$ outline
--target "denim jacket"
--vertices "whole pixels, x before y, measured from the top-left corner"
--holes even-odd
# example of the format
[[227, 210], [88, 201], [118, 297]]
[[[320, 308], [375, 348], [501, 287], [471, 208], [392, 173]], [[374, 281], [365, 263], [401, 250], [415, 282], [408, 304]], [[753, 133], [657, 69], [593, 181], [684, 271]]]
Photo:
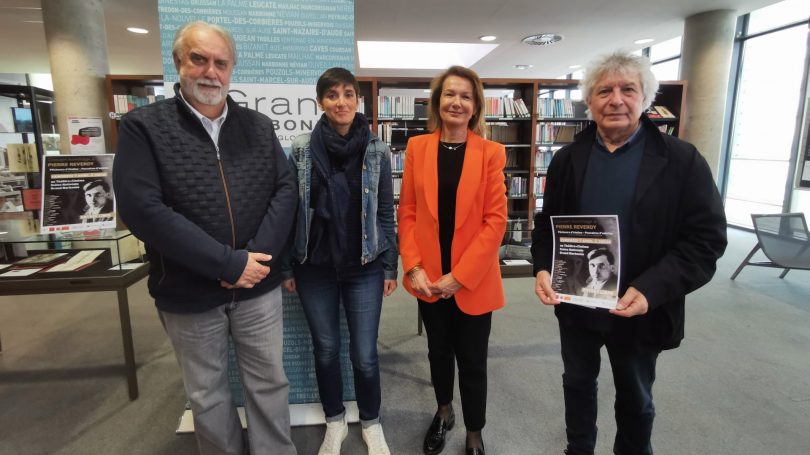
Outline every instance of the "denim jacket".
[[[362, 240], [361, 264], [366, 265], [381, 256], [383, 265], [385, 279], [397, 280], [398, 254], [396, 235], [390, 155], [388, 146], [372, 134], [364, 154], [362, 170]], [[297, 136], [291, 145], [290, 164], [296, 172], [299, 195], [293, 246], [290, 251], [291, 261], [301, 264], [307, 260], [309, 234], [314, 209], [310, 207], [310, 200], [312, 161], [310, 151], [310, 133]], [[293, 278], [291, 264], [288, 264], [282, 272], [284, 278]]]

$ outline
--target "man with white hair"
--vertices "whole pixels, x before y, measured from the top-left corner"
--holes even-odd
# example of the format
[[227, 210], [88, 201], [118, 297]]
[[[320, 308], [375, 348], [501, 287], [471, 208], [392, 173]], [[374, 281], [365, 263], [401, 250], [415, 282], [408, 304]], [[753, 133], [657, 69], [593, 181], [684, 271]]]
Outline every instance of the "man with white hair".
[[[597, 391], [601, 346], [607, 347], [616, 389], [615, 414], [617, 430], [613, 447], [614, 454], [652, 454], [651, 435], [655, 411], [651, 394], [659, 351], [678, 347], [684, 334], [685, 295], [707, 283], [715, 273], [716, 263], [726, 248], [726, 224], [722, 202], [707, 163], [693, 145], [662, 133], [643, 112], [652, 104], [658, 85], [646, 58], [620, 52], [600, 58], [587, 71], [580, 86], [593, 121], [572, 143], [556, 152], [548, 171], [542, 211], [536, 215], [532, 249], [536, 279], [535, 292], [543, 304], [554, 305], [560, 329], [568, 455], [593, 454], [596, 441]], [[550, 215], [618, 215], [621, 241], [619, 301], [615, 310], [607, 311], [560, 303], [550, 283], [553, 247]]]
[[[149, 289], [181, 367], [186, 392], [193, 413], [196, 438], [201, 454], [265, 454], [293, 454], [297, 452], [290, 438], [288, 395], [289, 385], [283, 369], [281, 273], [275, 262], [283, 255], [297, 203], [297, 186], [269, 117], [236, 104], [227, 94], [236, 59], [234, 40], [224, 28], [199, 21], [183, 25], [174, 36], [173, 57], [181, 81], [175, 85], [176, 96], [135, 110], [122, 118], [113, 176], [120, 216], [136, 236], [145, 243], [150, 262]], [[228, 384], [228, 336], [233, 340], [244, 393], [248, 438], [246, 445]]]

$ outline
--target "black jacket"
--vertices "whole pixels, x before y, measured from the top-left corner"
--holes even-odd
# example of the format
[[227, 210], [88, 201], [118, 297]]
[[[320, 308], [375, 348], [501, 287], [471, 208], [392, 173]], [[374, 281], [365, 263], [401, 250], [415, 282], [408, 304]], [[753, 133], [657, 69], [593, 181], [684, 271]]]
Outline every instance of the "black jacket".
[[[627, 319], [612, 315], [614, 327], [630, 340], [661, 349], [678, 347], [684, 335], [685, 295], [710, 281], [716, 269], [716, 262], [726, 248], [726, 221], [722, 201], [707, 163], [694, 146], [669, 135], [662, 134], [646, 116], [642, 116], [642, 125], [646, 133], [646, 143], [635, 190], [626, 255], [622, 260], [625, 270], [618, 296], [622, 296], [630, 285], [638, 290], [649, 300], [648, 314]], [[548, 169], [542, 212], [536, 214], [532, 242], [535, 275], [540, 270], [551, 271], [552, 253], [551, 215], [579, 215], [579, 203], [587, 164], [596, 136], [596, 124], [592, 124], [577, 136], [574, 143], [559, 150], [555, 155]], [[585, 325], [595, 316], [594, 310], [561, 303], [554, 308], [560, 324]]]
[[[295, 180], [269, 118], [258, 112], [239, 106], [228, 96], [228, 115], [222, 126], [217, 148], [199, 120], [182, 100], [177, 96], [134, 110], [121, 120], [113, 177], [118, 210], [122, 219], [136, 236], [144, 242], [151, 263], [149, 289], [159, 309], [170, 312], [186, 313], [203, 312], [224, 303], [258, 296], [276, 287], [281, 281], [280, 271], [275, 265], [286, 247], [297, 204]], [[252, 289], [226, 290], [220, 286], [220, 279], [234, 284], [243, 272], [249, 251], [272, 254], [271, 274]]]

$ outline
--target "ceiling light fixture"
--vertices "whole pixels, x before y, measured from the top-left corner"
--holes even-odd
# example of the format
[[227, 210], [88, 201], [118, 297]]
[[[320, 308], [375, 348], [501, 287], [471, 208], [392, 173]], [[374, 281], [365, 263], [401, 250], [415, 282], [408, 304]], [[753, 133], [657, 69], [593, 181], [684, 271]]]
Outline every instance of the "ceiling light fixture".
[[528, 69], [533, 67], [533, 65], [527, 64], [517, 64], [515, 65], [514, 65], [516, 69], [521, 70], [523, 70]]
[[27, 21], [21, 21], [24, 23], [41, 24], [45, 23], [43, 21], [29, 20]]
[[137, 27], [129, 27], [126, 29], [130, 32], [138, 34], [147, 34], [150, 32], [146, 29]]
[[634, 44], [639, 44], [637, 45], [650, 43], [654, 41], [654, 39], [649, 38], [645, 38], [643, 39], [639, 39], [634, 41]]
[[557, 34], [551, 33], [542, 33], [528, 36], [522, 39], [522, 42], [529, 45], [549, 45], [561, 41], [563, 38], [563, 36]]
[[480, 40], [483, 41], [487, 42], [496, 40], [497, 38], [497, 36], [493, 35], [484, 35], [479, 37]]
[[569, 68], [572, 69], [577, 69], [581, 67], [581, 65], [577, 64], [575, 65], [570, 65]]

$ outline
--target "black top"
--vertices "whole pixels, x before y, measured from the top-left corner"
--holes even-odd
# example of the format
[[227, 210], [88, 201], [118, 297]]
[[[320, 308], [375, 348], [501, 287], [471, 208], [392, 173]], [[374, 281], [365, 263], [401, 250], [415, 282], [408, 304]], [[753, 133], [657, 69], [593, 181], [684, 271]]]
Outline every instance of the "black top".
[[438, 202], [439, 236], [442, 267], [442, 274], [447, 274], [451, 272], [451, 251], [455, 225], [456, 196], [463, 166], [466, 147], [466, 143], [450, 143], [440, 142], [437, 161], [438, 181]]

